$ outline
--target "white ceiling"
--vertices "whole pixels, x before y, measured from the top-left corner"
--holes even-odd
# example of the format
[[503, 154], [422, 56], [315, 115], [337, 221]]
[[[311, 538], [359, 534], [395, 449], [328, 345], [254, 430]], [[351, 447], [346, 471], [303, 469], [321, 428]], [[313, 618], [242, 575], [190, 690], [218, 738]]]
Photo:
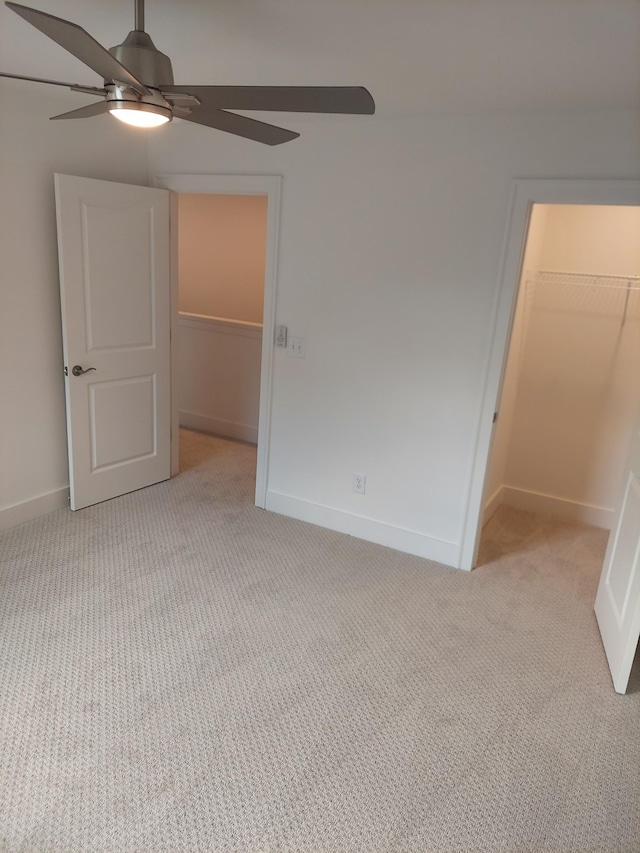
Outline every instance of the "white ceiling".
[[[403, 116], [543, 110], [610, 109], [640, 107], [640, 0], [312, 0], [146, 0], [146, 28], [159, 48], [172, 57], [176, 83], [339, 85], [366, 85], [375, 97], [378, 115]], [[3, 5], [0, 9], [0, 70], [94, 85], [99, 82], [93, 73]], [[119, 42], [133, 26], [133, 0], [28, 0], [25, 4], [76, 22], [107, 47]], [[0, 86], [25, 87], [37, 85], [0, 80]]]

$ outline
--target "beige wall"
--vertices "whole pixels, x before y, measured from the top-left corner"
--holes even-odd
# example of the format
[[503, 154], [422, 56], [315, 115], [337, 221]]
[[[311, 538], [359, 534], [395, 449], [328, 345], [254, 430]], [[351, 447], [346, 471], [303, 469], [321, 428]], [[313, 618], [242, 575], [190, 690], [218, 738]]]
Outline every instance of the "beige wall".
[[[502, 409], [513, 407], [511, 420], [507, 417], [495, 440], [488, 500], [504, 485], [500, 500], [526, 508], [540, 509], [608, 526], [616, 504], [631, 428], [640, 399], [637, 378], [640, 374], [640, 294], [619, 289], [585, 288], [569, 284], [528, 284], [521, 289]], [[537, 264], [528, 256], [525, 268], [592, 274], [640, 276], [640, 208], [557, 205], [546, 208], [542, 241], [538, 232], [531, 234], [536, 246]]]
[[595, 273], [620, 276], [640, 274], [640, 208], [634, 207], [551, 205], [548, 210], [544, 242], [540, 258], [540, 268], [590, 274]]
[[179, 311], [190, 313], [258, 323], [262, 322], [264, 292], [267, 198], [262, 196], [185, 194], [178, 195], [179, 227]]

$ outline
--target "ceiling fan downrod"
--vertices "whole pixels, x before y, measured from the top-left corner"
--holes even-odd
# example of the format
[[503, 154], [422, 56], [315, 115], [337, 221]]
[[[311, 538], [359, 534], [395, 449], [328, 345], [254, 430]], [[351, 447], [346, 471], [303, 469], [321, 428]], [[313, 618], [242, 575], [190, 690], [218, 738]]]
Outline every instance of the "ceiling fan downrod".
[[146, 86], [159, 89], [166, 85], [172, 85], [174, 81], [170, 58], [157, 49], [151, 38], [145, 30], [144, 0], [135, 0], [135, 17], [134, 28], [120, 45], [109, 48], [110, 53], [139, 80], [143, 80]]
[[144, 0], [134, 0], [135, 4], [135, 20], [134, 29], [137, 31], [145, 32], [145, 19]]

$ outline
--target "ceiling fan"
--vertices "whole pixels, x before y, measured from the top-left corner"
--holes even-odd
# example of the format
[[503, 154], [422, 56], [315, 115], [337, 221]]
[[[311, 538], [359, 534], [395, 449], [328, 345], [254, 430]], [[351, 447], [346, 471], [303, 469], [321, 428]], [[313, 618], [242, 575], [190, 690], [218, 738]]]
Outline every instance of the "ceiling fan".
[[322, 113], [374, 114], [375, 103], [365, 87], [350, 87], [175, 85], [170, 58], [158, 50], [144, 29], [144, 0], [135, 0], [135, 27], [121, 44], [107, 50], [79, 25], [37, 10], [11, 2], [4, 4], [79, 59], [103, 78], [103, 87], [87, 86], [0, 72], [0, 76], [67, 87], [73, 91], [99, 96], [101, 101], [57, 115], [53, 119], [75, 119], [92, 117], [108, 112], [122, 121], [138, 126], [151, 127], [166, 123], [176, 117], [270, 145], [277, 145], [299, 137], [298, 133], [240, 115], [227, 110], [253, 110]]

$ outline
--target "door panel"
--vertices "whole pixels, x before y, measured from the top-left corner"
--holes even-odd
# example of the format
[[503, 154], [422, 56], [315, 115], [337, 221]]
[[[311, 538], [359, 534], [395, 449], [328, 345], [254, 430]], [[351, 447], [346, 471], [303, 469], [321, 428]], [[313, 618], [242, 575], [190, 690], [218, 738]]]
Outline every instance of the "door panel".
[[626, 690], [632, 665], [640, 634], [640, 422], [635, 426], [629, 457], [626, 483], [617, 521], [611, 532], [595, 604], [595, 612], [616, 691], [624, 694]]
[[[89, 384], [92, 471], [98, 470], [154, 456], [158, 452], [153, 415], [156, 409], [155, 388], [155, 376], [147, 376], [103, 382], [94, 382]], [[121, 410], [118, 421], [114, 423], [110, 416], [113, 410]]]
[[87, 317], [87, 351], [142, 348], [154, 345], [155, 319], [153, 308], [153, 259], [149, 255], [153, 231], [152, 208], [127, 209], [120, 206], [109, 208], [99, 207], [81, 202], [83, 251], [86, 268], [84, 272], [84, 294]]
[[634, 476], [630, 473], [624, 498], [625, 511], [622, 515], [608, 570], [606, 583], [611, 602], [618, 624], [623, 624], [628, 609], [633, 587], [634, 572], [629, 572], [629, 567], [633, 567], [638, 559], [638, 531], [640, 527], [640, 485]]
[[[72, 510], [84, 507], [168, 478], [170, 474], [170, 368], [169, 195], [167, 191], [56, 174], [56, 194], [64, 355], [66, 369], [67, 420]], [[74, 377], [72, 369], [75, 364], [91, 371]]]

